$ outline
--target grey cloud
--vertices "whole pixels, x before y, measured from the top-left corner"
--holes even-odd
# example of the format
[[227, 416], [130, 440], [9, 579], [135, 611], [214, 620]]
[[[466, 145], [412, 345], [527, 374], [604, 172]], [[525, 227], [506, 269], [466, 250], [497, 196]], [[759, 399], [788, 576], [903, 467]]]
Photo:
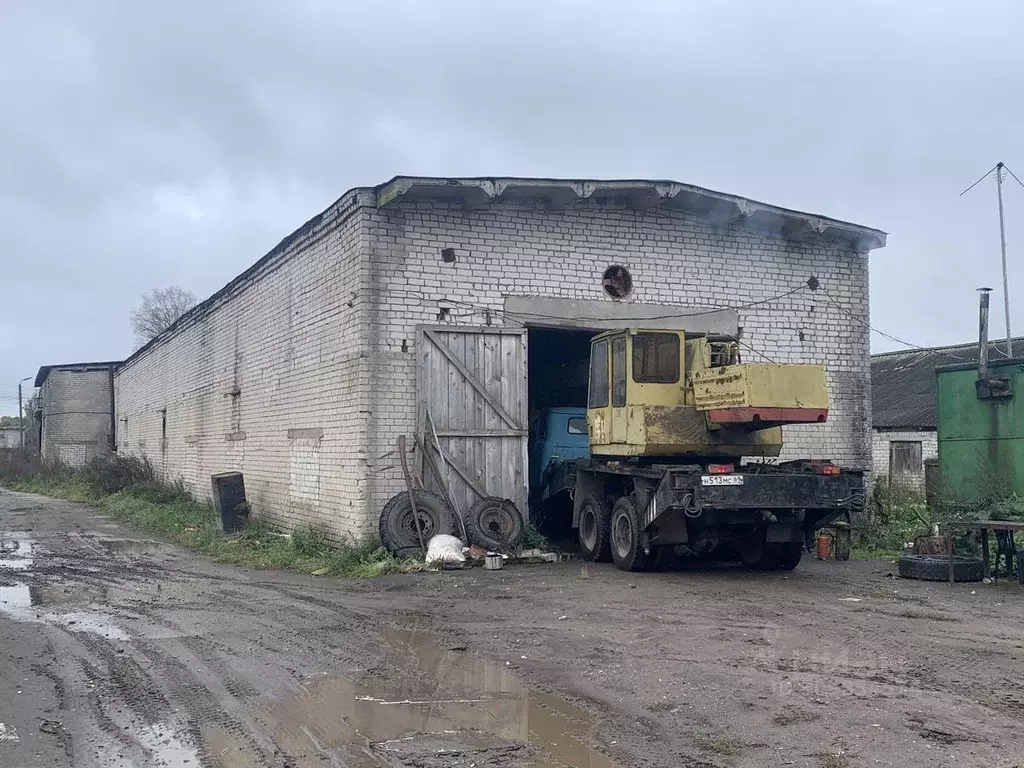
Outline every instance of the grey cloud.
[[[130, 349], [128, 311], [143, 290], [176, 282], [200, 295], [213, 292], [292, 229], [352, 185], [377, 183], [395, 174], [668, 177], [888, 229], [890, 246], [872, 256], [873, 323], [920, 345], [966, 340], [973, 334], [974, 286], [1000, 282], [993, 191], [988, 183], [961, 200], [957, 193], [999, 159], [1024, 170], [1020, 141], [1024, 60], [1016, 37], [1024, 25], [1024, 8], [1014, 2], [945, 3], [677, 2], [335, 2], [55, 2], [6, 4], [0, 34], [0, 224], [4, 286], [0, 325], [0, 382], [13, 383], [46, 362], [120, 357]], [[1006, 189], [1011, 254], [1024, 238], [1024, 188]], [[1011, 295], [1024, 297], [1024, 272], [1015, 269]]]

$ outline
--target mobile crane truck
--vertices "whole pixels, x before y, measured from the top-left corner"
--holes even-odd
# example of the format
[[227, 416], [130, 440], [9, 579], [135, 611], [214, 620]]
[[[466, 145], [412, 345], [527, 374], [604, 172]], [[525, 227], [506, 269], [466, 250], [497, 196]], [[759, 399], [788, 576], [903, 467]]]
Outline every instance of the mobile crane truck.
[[865, 494], [862, 471], [843, 469], [830, 460], [771, 461], [782, 452], [782, 425], [823, 423], [829, 407], [824, 367], [810, 364], [740, 363], [737, 338], [670, 330], [619, 330], [600, 334], [592, 340], [586, 417], [590, 456], [574, 460], [572, 523], [584, 558], [612, 561], [622, 570], [640, 570], [651, 566], [668, 550], [682, 543], [702, 556], [737, 558], [747, 567], [791, 570], [799, 563], [806, 543], [818, 528], [864, 507]]

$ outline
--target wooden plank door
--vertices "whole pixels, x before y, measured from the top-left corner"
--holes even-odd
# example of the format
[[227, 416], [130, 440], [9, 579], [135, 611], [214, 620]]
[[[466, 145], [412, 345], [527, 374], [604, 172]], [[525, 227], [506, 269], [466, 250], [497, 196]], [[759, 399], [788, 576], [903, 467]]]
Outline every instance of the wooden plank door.
[[[527, 344], [526, 329], [453, 325], [449, 326], [420, 326], [417, 335], [418, 370], [417, 385], [419, 408], [418, 433], [428, 429], [428, 443], [432, 442], [425, 418], [428, 409], [449, 464], [453, 495], [463, 515], [477, 499], [485, 495], [510, 498], [527, 517], [527, 437], [528, 433]], [[426, 473], [427, 487], [438, 490], [433, 477]]]

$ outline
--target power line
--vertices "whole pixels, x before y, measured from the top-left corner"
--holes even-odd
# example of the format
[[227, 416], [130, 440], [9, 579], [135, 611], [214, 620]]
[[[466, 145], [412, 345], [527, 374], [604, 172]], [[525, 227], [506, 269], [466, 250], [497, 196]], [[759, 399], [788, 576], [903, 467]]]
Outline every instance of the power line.
[[826, 289], [822, 288], [822, 292], [839, 311], [848, 317], [863, 325], [864, 327], [890, 341], [912, 348], [923, 351], [933, 352], [961, 362], [975, 362], [971, 359], [965, 358], [933, 348], [924, 347], [905, 340], [874, 327], [866, 320], [843, 307]]
[[997, 170], [998, 164], [985, 172], [985, 174], [972, 184], [961, 192], [959, 196], [963, 196], [987, 178], [989, 178], [993, 171]]
[[1002, 167], [1010, 174], [1012, 178], [1014, 178], [1020, 186], [1024, 187], [1024, 183], [1017, 177], [1009, 167], [1004, 164]]

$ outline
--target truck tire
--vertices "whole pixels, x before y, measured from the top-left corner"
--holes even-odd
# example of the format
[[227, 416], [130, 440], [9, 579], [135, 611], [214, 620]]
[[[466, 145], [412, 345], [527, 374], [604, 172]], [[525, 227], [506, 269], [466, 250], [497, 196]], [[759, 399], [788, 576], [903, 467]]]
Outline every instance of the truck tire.
[[[408, 492], [400, 492], [394, 496], [385, 504], [379, 520], [379, 534], [383, 546], [396, 555], [407, 556], [420, 552], [420, 539]], [[439, 534], [449, 534], [453, 531], [454, 514], [448, 503], [435, 493], [421, 489], [414, 490], [420, 528], [424, 544], [433, 536]]]
[[737, 545], [739, 560], [745, 568], [756, 570], [771, 570], [780, 567], [780, 551], [778, 545], [766, 543], [764, 531], [759, 531]]
[[641, 546], [640, 537], [640, 522], [636, 503], [631, 496], [623, 496], [617, 500], [612, 510], [610, 529], [610, 545], [612, 557], [616, 566], [621, 570], [630, 571], [641, 571], [647, 563], [647, 556]]
[[510, 499], [488, 496], [480, 499], [471, 506], [465, 519], [466, 531], [470, 543], [492, 551], [508, 553], [516, 547], [522, 539], [525, 531], [525, 526], [522, 515], [516, 506]]
[[582, 500], [580, 511], [580, 517], [577, 530], [579, 546], [581, 553], [585, 559], [597, 562], [605, 562], [611, 559], [609, 537], [609, 528], [612, 504], [604, 497], [588, 496]]
[[794, 570], [801, 561], [805, 548], [803, 542], [790, 542], [781, 544], [778, 559], [778, 565], [782, 570], [789, 571]]
[[663, 571], [672, 569], [676, 559], [675, 550], [674, 545], [659, 545], [651, 547], [650, 552], [646, 554], [643, 570], [650, 571]]
[[[898, 565], [899, 575], [904, 578], [934, 581], [948, 581], [949, 575], [949, 557], [942, 555], [904, 555], [900, 557]], [[953, 562], [954, 581], [959, 582], [977, 582], [983, 579], [983, 561], [979, 558], [955, 556]]]

